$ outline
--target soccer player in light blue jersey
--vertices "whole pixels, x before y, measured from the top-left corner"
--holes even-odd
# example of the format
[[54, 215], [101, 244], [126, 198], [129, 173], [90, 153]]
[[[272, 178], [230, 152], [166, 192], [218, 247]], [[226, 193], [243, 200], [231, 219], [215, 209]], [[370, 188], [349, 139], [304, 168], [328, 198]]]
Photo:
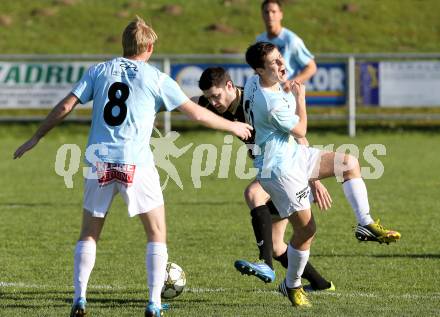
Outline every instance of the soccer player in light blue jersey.
[[146, 249], [146, 266], [148, 277], [149, 299], [145, 312], [146, 317], [162, 315], [165, 308], [161, 303], [161, 290], [164, 283], [167, 259], [166, 230], [164, 205], [158, 173], [155, 167], [149, 143], [156, 114], [162, 106], [168, 111], [179, 109], [193, 119], [208, 127], [229, 132], [245, 140], [251, 136], [251, 127], [245, 123], [228, 121], [189, 100], [173, 79], [147, 63], [152, 54], [157, 36], [153, 29], [138, 17], [125, 28], [122, 36], [123, 56], [92, 66], [66, 97], [60, 101], [43, 122], [33, 136], [16, 150], [13, 158], [18, 158], [35, 146], [43, 136], [70, 113], [78, 103], [85, 103], [93, 99], [92, 121], [86, 155], [86, 159], [90, 172], [85, 181], [84, 191], [83, 218], [80, 236], [76, 246], [74, 258], [74, 281], [75, 293], [70, 317], [84, 316], [86, 312], [86, 291], [89, 278], [95, 262], [96, 254], [96, 245], [103, 227], [106, 215], [114, 196], [119, 192], [127, 204], [129, 216], [138, 215], [144, 227], [148, 241]]
[[265, 42], [269, 42], [275, 45], [281, 53], [286, 63], [286, 68], [288, 80], [286, 80], [285, 87], [286, 89], [290, 89], [289, 83], [296, 81], [301, 83], [305, 83], [309, 79], [316, 73], [317, 68], [314, 57], [305, 45], [302, 39], [289, 29], [283, 27], [282, 24], [283, 14], [281, 2], [278, 0], [264, 0], [261, 5], [262, 16], [265, 24], [266, 31], [257, 36], [256, 41]]
[[[284, 241], [285, 230], [288, 223], [288, 219], [280, 219], [277, 211], [266, 192], [262, 188], [258, 181], [254, 180], [247, 187], [244, 193], [245, 199], [250, 209], [251, 222], [259, 251], [259, 261], [251, 262], [244, 260], [237, 260], [234, 264], [235, 268], [243, 274], [253, 275], [267, 283], [275, 281], [275, 273], [272, 258], [279, 262], [283, 267], [287, 268], [287, 245]], [[199, 104], [231, 121], [247, 122], [244, 113], [243, 88], [235, 86], [226, 70], [220, 67], [212, 67], [204, 70], [199, 81], [199, 88], [203, 91], [203, 96], [195, 98]], [[304, 288], [314, 291], [336, 289], [332, 282], [325, 280], [309, 261], [305, 267], [302, 277], [310, 282], [310, 286]], [[317, 181], [311, 184], [312, 191], [318, 205], [323, 210], [331, 207], [331, 198], [325, 187]], [[254, 138], [252, 137], [245, 141], [246, 144], [254, 144]]]
[[[258, 180], [254, 180], [247, 187], [245, 191], [245, 197], [251, 211], [252, 223], [257, 239], [257, 244], [260, 251], [260, 259], [265, 261], [250, 262], [245, 260], [237, 260], [234, 265], [242, 274], [253, 275], [267, 282], [275, 279], [275, 273], [269, 256], [265, 255], [272, 252], [269, 237], [279, 237], [273, 240], [274, 253], [283, 266], [287, 266], [287, 244], [274, 242], [283, 241], [287, 220], [279, 221], [270, 226], [271, 216], [266, 204], [269, 196], [262, 188]], [[257, 41], [264, 41], [271, 42], [279, 48], [287, 62], [286, 67], [289, 79], [304, 82], [309, 79], [316, 71], [316, 65], [312, 55], [298, 36], [281, 25], [283, 15], [280, 1], [265, 1], [261, 5], [262, 15], [267, 31], [257, 36]], [[319, 181], [314, 181], [311, 185], [315, 200], [320, 208], [325, 210], [331, 207], [331, 197], [327, 190]], [[335, 289], [332, 283], [319, 278], [319, 274], [308, 264], [304, 272], [305, 276], [311, 276], [313, 280], [319, 282], [310, 284], [312, 290], [322, 290]], [[290, 90], [289, 81], [286, 81], [284, 88]], [[304, 137], [299, 142], [308, 143]]]
[[289, 219], [294, 231], [288, 247], [288, 265], [286, 277], [279, 287], [280, 291], [287, 296], [294, 306], [310, 306], [310, 303], [301, 285], [301, 276], [309, 257], [311, 243], [316, 230], [309, 199], [310, 192], [309, 181], [335, 176], [342, 176], [344, 180], [343, 187], [344, 193], [360, 222], [370, 229], [380, 231], [379, 238], [388, 243], [399, 239], [401, 234], [383, 228], [371, 218], [366, 186], [361, 176], [359, 164], [356, 158], [347, 154], [320, 150], [297, 143], [295, 138], [300, 139], [306, 137], [307, 127], [307, 118], [305, 98], [305, 86], [295, 81], [290, 83], [292, 93], [284, 91], [281, 85], [287, 81], [287, 72], [284, 59], [274, 44], [266, 42], [258, 42], [249, 47], [246, 53], [246, 62], [258, 73], [247, 81], [244, 92], [245, 115], [255, 130], [254, 165], [258, 170], [257, 178], [263, 188], [270, 196], [281, 217]]

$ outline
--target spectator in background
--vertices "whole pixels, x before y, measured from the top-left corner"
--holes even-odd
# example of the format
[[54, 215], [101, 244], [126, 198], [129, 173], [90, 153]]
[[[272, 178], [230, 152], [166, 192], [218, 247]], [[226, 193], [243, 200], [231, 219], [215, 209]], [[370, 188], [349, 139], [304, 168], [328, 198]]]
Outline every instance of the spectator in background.
[[306, 47], [302, 39], [293, 32], [282, 26], [283, 13], [282, 8], [281, 1], [277, 0], [264, 0], [261, 6], [262, 15], [266, 30], [267, 31], [257, 36], [256, 41], [259, 42], [270, 42], [276, 46], [285, 60], [288, 79], [284, 85], [286, 90], [290, 90], [291, 82], [295, 81], [300, 83], [304, 83], [312, 77], [316, 73], [317, 67], [312, 54]]

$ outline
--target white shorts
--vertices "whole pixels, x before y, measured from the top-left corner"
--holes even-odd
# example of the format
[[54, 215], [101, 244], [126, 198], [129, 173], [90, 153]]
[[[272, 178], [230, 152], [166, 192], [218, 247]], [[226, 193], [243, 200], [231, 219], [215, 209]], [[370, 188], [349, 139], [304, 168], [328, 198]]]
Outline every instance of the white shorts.
[[278, 177], [268, 178], [262, 178], [259, 180], [262, 187], [270, 196], [282, 219], [289, 216], [294, 212], [307, 209], [310, 209], [310, 188], [308, 182], [312, 175], [314, 169], [320, 159], [321, 150], [309, 147], [299, 144], [292, 166]]
[[114, 197], [119, 191], [128, 207], [128, 212], [130, 217], [147, 212], [164, 204], [159, 175], [155, 167], [147, 167], [137, 166], [132, 174], [131, 172], [132, 179], [130, 179], [129, 184], [114, 179], [106, 183], [101, 181], [101, 185], [96, 177], [86, 177], [84, 185], [84, 199], [83, 208], [91, 213], [95, 217], [104, 218], [111, 204]]

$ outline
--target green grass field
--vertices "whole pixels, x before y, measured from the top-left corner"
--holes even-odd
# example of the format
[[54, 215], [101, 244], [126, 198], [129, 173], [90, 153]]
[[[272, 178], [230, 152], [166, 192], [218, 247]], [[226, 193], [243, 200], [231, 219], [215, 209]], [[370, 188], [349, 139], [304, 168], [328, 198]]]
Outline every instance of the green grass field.
[[[402, 233], [402, 241], [389, 246], [370, 243], [357, 243], [353, 234], [354, 218], [338, 184], [333, 180], [325, 182], [333, 196], [333, 208], [325, 213], [315, 210], [318, 229], [310, 260], [325, 277], [336, 284], [336, 292], [311, 294], [313, 308], [305, 310], [294, 309], [275, 289], [284, 276], [284, 269], [277, 264], [277, 281], [267, 285], [252, 277], [241, 276], [232, 265], [237, 258], [256, 259], [257, 251], [250, 223], [250, 216], [241, 194], [249, 181], [235, 177], [233, 163], [227, 180], [217, 178], [218, 165], [212, 175], [202, 178], [202, 188], [194, 189], [190, 172], [194, 146], [205, 143], [215, 144], [220, 152], [224, 134], [202, 131], [185, 131], [177, 143], [182, 146], [194, 141], [193, 149], [178, 159], [173, 159], [183, 181], [183, 191], [171, 181], [164, 192], [166, 203], [170, 260], [182, 266], [186, 272], [188, 284], [185, 293], [170, 303], [172, 307], [166, 316], [440, 316], [440, 242], [438, 237], [440, 172], [438, 149], [440, 140], [437, 128], [426, 132], [378, 131], [359, 131], [355, 140], [338, 133], [310, 131], [309, 138], [312, 144], [340, 144], [355, 143], [362, 150], [370, 143], [385, 144], [387, 155], [380, 157], [386, 171], [379, 180], [367, 180], [373, 217], [381, 219], [384, 224]], [[0, 163], [0, 317], [45, 316], [68, 316], [72, 297], [73, 252], [79, 232], [82, 204], [82, 176], [76, 173], [73, 190], [66, 188], [63, 178], [54, 173], [56, 150], [63, 144], [77, 144], [83, 149], [87, 139], [87, 126], [66, 125], [55, 130], [21, 160], [12, 161], [12, 152], [36, 129], [35, 125], [0, 125], [1, 144]], [[120, 54], [120, 35], [123, 27], [137, 14], [152, 23], [160, 38], [155, 47], [157, 54], [242, 52], [264, 28], [256, 0], [160, 0], [148, 1], [126, 0], [43, 0], [35, 1], [0, 1], [0, 52], [6, 54]], [[418, 52], [438, 52], [440, 2], [435, 0], [356, 0], [291, 0], [284, 7], [284, 25], [299, 34], [313, 53]], [[142, 316], [146, 301], [145, 238], [140, 221], [128, 218], [123, 200], [119, 196], [114, 202], [98, 248], [96, 265], [89, 284], [88, 296], [90, 316]], [[181, 6], [183, 12], [175, 17], [164, 12], [163, 6], [169, 3]], [[207, 31], [207, 26], [218, 22], [231, 28], [231, 33]], [[346, 2], [356, 4], [353, 13], [341, 9]], [[379, 110], [369, 108], [360, 110], [368, 113]], [[328, 109], [311, 109], [319, 114]], [[363, 167], [369, 165], [361, 159]]]
[[[333, 293], [318, 293], [311, 296], [313, 308], [304, 310], [294, 309], [275, 289], [284, 276], [284, 268], [277, 266], [277, 283], [266, 285], [252, 277], [241, 276], [232, 266], [236, 258], [254, 259], [257, 255], [248, 212], [242, 197], [242, 192], [248, 181], [235, 178], [233, 164], [228, 179], [218, 179], [216, 173], [202, 179], [202, 189], [194, 189], [189, 170], [192, 158], [192, 150], [173, 162], [178, 169], [184, 185], [183, 192], [172, 181], [165, 190], [170, 260], [182, 266], [186, 272], [188, 281], [186, 292], [172, 302], [172, 308], [166, 316], [440, 316], [440, 257], [439, 240], [436, 234], [440, 219], [438, 198], [440, 174], [438, 155], [435, 151], [439, 144], [438, 135], [418, 132], [387, 133], [383, 132], [363, 132], [355, 140], [336, 133], [315, 133], [311, 130], [309, 137], [312, 144], [335, 144], [354, 143], [362, 149], [369, 143], [385, 144], [388, 154], [380, 158], [385, 167], [385, 173], [379, 180], [367, 180], [373, 217], [380, 217], [383, 223], [402, 232], [402, 240], [396, 244], [357, 243], [353, 234], [354, 218], [338, 184], [333, 180], [325, 182], [333, 196], [333, 208], [325, 213], [315, 210], [318, 229], [310, 260], [338, 289]], [[0, 126], [2, 138], [0, 177], [0, 316], [68, 316], [72, 294], [73, 250], [79, 231], [82, 201], [82, 179], [78, 173], [74, 179], [74, 189], [67, 189], [62, 178], [54, 172], [55, 153], [63, 143], [85, 145], [87, 134], [86, 126], [62, 126], [53, 131], [34, 150], [18, 161], [11, 160], [13, 150], [28, 137], [36, 126]], [[88, 296], [90, 316], [142, 316], [146, 298], [146, 275], [144, 266], [145, 238], [139, 220], [128, 218], [122, 199], [118, 197], [114, 202], [98, 248], [96, 265], [89, 284]], [[201, 131], [183, 132], [177, 143], [182, 147], [190, 142], [215, 144], [220, 150], [224, 134]]]
[[[0, 50], [1, 54], [121, 54], [120, 37], [123, 28], [137, 13], [151, 23], [159, 35], [156, 52], [162, 54], [244, 52], [247, 47], [264, 28], [260, 14], [259, 1], [251, 0], [152, 0], [148, 1], [134, 0], [40, 0], [31, 2], [24, 0], [2, 0], [0, 4], [0, 28], [2, 35]], [[416, 52], [439, 52], [438, 41], [440, 33], [440, 20], [438, 16], [440, 2], [435, 0], [416, 1], [412, 0], [354, 0], [350, 1], [336, 0], [289, 0], [284, 7], [284, 24], [303, 38], [309, 49], [315, 53]], [[209, 26], [218, 23], [229, 28], [230, 32], [214, 32], [208, 30]], [[169, 15], [163, 7], [170, 4], [180, 7], [180, 15]], [[352, 4], [353, 8], [352, 12], [342, 10], [345, 4]]]

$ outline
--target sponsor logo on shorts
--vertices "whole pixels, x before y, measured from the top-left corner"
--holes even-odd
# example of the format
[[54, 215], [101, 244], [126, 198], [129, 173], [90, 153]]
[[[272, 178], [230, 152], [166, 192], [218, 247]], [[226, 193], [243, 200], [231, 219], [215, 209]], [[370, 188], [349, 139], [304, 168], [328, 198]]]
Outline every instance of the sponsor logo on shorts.
[[300, 191], [296, 193], [296, 197], [299, 203], [300, 203], [303, 198], [308, 198], [310, 194], [310, 189], [308, 186], [306, 187]]
[[104, 186], [114, 182], [118, 182], [126, 186], [130, 186], [132, 184], [134, 176], [136, 165], [113, 163], [101, 162], [97, 162], [96, 164], [98, 180], [100, 186]]

